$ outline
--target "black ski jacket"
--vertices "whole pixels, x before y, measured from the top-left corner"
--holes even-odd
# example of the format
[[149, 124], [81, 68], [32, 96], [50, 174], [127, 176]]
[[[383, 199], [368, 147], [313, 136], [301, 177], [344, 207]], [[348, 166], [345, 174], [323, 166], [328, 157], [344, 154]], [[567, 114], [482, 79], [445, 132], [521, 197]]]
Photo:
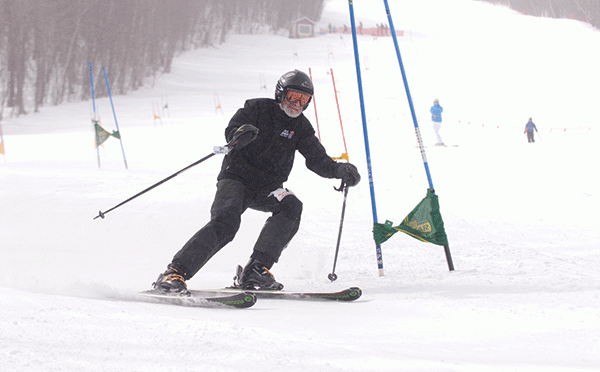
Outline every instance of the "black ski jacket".
[[264, 98], [246, 100], [244, 107], [238, 110], [231, 119], [225, 131], [225, 136], [228, 143], [231, 139], [234, 133], [242, 124], [251, 124], [257, 127], [259, 131], [257, 138], [245, 147], [241, 149], [235, 149], [225, 156], [218, 179], [235, 179], [241, 181], [245, 186], [254, 191], [262, 190], [266, 192], [270, 192], [282, 186], [287, 180], [293, 166], [296, 149], [305, 157], [307, 168], [325, 178], [336, 178], [336, 171], [338, 164], [330, 158], [316, 136], [313, 128], [308, 119], [302, 114], [296, 118], [290, 118], [279, 106], [274, 99]]

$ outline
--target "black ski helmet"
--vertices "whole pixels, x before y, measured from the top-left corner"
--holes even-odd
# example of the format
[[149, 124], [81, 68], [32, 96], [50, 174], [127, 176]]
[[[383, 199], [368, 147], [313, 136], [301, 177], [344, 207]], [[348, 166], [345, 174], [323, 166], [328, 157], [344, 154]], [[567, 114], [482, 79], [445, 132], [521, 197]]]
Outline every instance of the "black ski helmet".
[[275, 92], [275, 99], [277, 103], [282, 103], [284, 95], [286, 94], [289, 89], [300, 91], [308, 94], [312, 97], [314, 90], [312, 82], [308, 75], [303, 72], [298, 70], [294, 70], [286, 73], [281, 76], [278, 81], [276, 85]]

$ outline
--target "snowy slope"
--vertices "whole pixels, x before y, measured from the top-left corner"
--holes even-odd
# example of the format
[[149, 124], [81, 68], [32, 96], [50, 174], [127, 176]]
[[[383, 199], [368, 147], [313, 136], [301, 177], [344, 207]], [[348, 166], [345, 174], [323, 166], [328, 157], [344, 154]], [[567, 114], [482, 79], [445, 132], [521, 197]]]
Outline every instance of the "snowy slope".
[[[40, 113], [2, 120], [6, 153], [0, 163], [0, 370], [35, 371], [261, 371], [588, 371], [600, 369], [600, 237], [597, 231], [600, 186], [597, 166], [600, 123], [592, 113], [597, 98], [600, 33], [579, 22], [526, 17], [504, 8], [469, 0], [389, 1], [397, 30], [406, 30], [400, 45], [425, 144], [434, 144], [428, 109], [435, 97], [444, 105], [443, 141], [459, 147], [427, 147], [427, 154], [456, 269], [449, 273], [442, 248], [398, 234], [382, 245], [385, 276], [378, 275], [371, 229], [373, 222], [351, 36], [326, 35], [300, 41], [272, 35], [232, 35], [224, 45], [187, 53], [174, 60], [173, 71], [131, 95], [113, 97], [129, 168], [125, 171], [119, 142], [110, 138], [100, 152], [100, 170], [93, 145], [91, 101], [44, 108]], [[263, 300], [248, 310], [196, 309], [132, 301], [136, 292], [147, 288], [188, 238], [208, 220], [220, 158], [209, 160], [95, 221], [93, 217], [211, 152], [214, 145], [223, 145], [223, 130], [232, 114], [250, 97], [270, 96], [281, 73], [296, 68], [313, 73], [321, 139], [332, 157], [345, 152], [329, 69], [334, 69], [348, 153], [363, 175], [363, 182], [350, 190], [335, 283], [329, 283], [342, 203], [337, 181], [322, 179], [305, 169], [301, 155], [287, 185], [305, 204], [300, 231], [272, 270], [286, 288], [332, 290], [356, 284], [363, 289], [363, 299], [349, 304]], [[359, 41], [378, 218], [398, 223], [425, 195], [427, 184], [391, 38], [360, 36]], [[245, 263], [267, 215], [248, 210], [237, 237], [188, 282], [191, 289], [229, 285], [236, 265]], [[354, 1], [356, 18], [368, 28], [387, 21], [382, 2]], [[347, 1], [328, 1], [320, 26], [350, 24]], [[104, 128], [116, 129], [108, 98], [95, 101]], [[522, 129], [530, 116], [541, 130], [535, 144], [527, 144]], [[169, 103], [160, 120], [152, 120], [152, 105]], [[313, 105], [305, 113], [317, 127]]]

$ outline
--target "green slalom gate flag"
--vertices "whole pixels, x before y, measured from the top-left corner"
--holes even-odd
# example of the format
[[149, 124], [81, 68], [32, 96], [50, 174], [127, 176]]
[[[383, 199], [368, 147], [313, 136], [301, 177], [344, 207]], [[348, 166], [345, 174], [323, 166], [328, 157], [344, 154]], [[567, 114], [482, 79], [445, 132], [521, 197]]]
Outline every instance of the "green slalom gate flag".
[[432, 243], [438, 245], [447, 246], [448, 242], [439, 208], [438, 196], [428, 189], [426, 197], [407, 215], [400, 225], [396, 226], [392, 226], [392, 222], [388, 220], [385, 224], [375, 223], [373, 229], [374, 238], [376, 243], [380, 244], [388, 240], [396, 232], [401, 231], [419, 240]]
[[95, 121], [94, 124], [96, 140], [96, 147], [100, 146], [101, 145], [111, 136], [116, 137], [114, 138], [120, 139], [120, 135], [118, 131], [114, 131], [111, 133], [102, 128], [99, 124], [98, 121]]

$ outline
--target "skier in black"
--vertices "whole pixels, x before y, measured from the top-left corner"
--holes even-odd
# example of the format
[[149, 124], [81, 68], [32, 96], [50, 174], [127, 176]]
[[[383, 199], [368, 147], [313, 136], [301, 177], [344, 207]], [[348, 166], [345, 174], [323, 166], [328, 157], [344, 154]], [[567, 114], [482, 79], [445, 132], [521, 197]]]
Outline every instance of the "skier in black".
[[237, 279], [240, 288], [281, 290], [283, 285], [277, 282], [269, 271], [298, 230], [302, 211], [302, 202], [289, 190], [283, 187], [292, 169], [296, 149], [305, 157], [307, 167], [321, 177], [341, 179], [346, 186], [355, 186], [361, 179], [355, 166], [349, 163], [335, 163], [319, 141], [310, 122], [302, 113], [308, 106], [314, 92], [313, 84], [305, 73], [295, 70], [285, 74], [278, 80], [275, 91], [275, 99], [263, 98], [246, 100], [244, 107], [236, 112], [225, 130], [225, 135], [230, 151], [224, 158], [218, 178], [217, 189], [211, 209], [211, 220], [191, 238], [175, 256], [165, 272], [161, 274], [153, 285], [154, 289], [167, 293], [187, 293], [186, 281], [192, 277], [222, 248], [233, 239], [240, 226], [241, 216], [247, 208], [273, 213], [266, 222], [255, 244], [249, 261]]

